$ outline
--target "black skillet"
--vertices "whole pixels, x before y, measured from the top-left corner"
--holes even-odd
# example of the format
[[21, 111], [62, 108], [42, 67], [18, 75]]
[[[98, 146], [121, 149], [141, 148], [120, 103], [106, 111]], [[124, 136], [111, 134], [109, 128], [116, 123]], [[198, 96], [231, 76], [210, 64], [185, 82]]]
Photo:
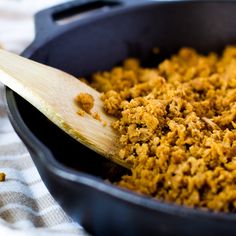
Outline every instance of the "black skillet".
[[[36, 15], [36, 37], [34, 41], [25, 51], [22, 55], [45, 64], [59, 68], [76, 76], [88, 76], [95, 71], [108, 69], [118, 64], [126, 57], [135, 56], [141, 59], [144, 65], [151, 66], [160, 61], [183, 46], [193, 47], [204, 53], [212, 50], [221, 52], [225, 45], [236, 43], [236, 1], [187, 1], [149, 2], [132, 5], [128, 5], [117, 2], [97, 1], [86, 2], [74, 1], [42, 11]], [[51, 193], [69, 215], [75, 220], [81, 223], [87, 230], [95, 235], [182, 235], [190, 235], [194, 236], [205, 235], [236, 235], [236, 214], [216, 213], [187, 208], [150, 199], [118, 188], [104, 180], [109, 179], [113, 181], [119, 178], [127, 170], [120, 168], [82, 146], [56, 127], [29, 104], [9, 89], [6, 89], [6, 97], [10, 119], [14, 127], [28, 148], [41, 176]], [[81, 12], [80, 19], [71, 18], [72, 22], [66, 24], [61, 22], [63, 18], [71, 16]], [[152, 54], [153, 47], [159, 47], [161, 53], [156, 56]]]

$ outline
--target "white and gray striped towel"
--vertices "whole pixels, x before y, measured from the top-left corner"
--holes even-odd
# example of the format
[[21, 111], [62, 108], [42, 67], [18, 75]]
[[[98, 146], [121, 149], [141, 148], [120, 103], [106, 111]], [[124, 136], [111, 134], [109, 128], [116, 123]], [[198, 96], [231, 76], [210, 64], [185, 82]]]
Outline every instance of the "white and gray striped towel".
[[[52, 198], [41, 179], [34, 165], [28, 152], [23, 144], [14, 131], [7, 117], [5, 107], [3, 100], [3, 86], [0, 84], [0, 172], [6, 173], [6, 182], [0, 182], [0, 235], [28, 236], [32, 235], [36, 236], [41, 235], [49, 236], [64, 235], [88, 235], [77, 223], [72, 221]], [[0, 0], [0, 44], [7, 50], [19, 53], [33, 40], [34, 32], [33, 15], [36, 11], [62, 1], [63, 0], [42, 0], [38, 1], [32, 0]]]

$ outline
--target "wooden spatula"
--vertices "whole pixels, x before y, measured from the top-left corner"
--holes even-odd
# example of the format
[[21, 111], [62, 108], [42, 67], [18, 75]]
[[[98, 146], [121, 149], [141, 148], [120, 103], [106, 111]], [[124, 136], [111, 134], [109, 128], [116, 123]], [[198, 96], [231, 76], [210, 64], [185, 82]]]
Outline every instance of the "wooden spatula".
[[[102, 101], [100, 99], [100, 93], [74, 77], [57, 69], [44, 65], [0, 49], [0, 81], [17, 93], [29, 102], [41, 112], [49, 119], [68, 134], [80, 142], [96, 152], [106, 157], [112, 161], [127, 168], [131, 167], [126, 163], [117, 156], [119, 148], [118, 139], [118, 135], [110, 126], [114, 119], [104, 113]], [[98, 112], [102, 120], [108, 124], [105, 126], [99, 121], [95, 119], [91, 115], [87, 113], [83, 116], [78, 115], [78, 108], [79, 109], [74, 100], [77, 95], [81, 92], [91, 94], [94, 99], [94, 106], [91, 112]]]

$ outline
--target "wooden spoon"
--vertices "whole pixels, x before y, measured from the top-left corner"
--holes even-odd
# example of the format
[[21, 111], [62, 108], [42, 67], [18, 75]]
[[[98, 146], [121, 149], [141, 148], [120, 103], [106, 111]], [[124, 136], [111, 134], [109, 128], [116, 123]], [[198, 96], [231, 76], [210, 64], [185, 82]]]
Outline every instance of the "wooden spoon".
[[[54, 68], [47, 66], [0, 49], [0, 81], [17, 93], [34, 106], [55, 124], [75, 139], [89, 148], [102, 155], [114, 162], [127, 168], [130, 168], [130, 165], [118, 157], [119, 146], [118, 135], [110, 126], [114, 119], [104, 113], [102, 101], [100, 99], [100, 93], [71, 75]], [[94, 106], [91, 112], [98, 112], [102, 120], [108, 124], [105, 127], [101, 122], [95, 119], [91, 115], [87, 113], [83, 116], [78, 115], [79, 108], [74, 99], [81, 92], [91, 94], [94, 99]]]

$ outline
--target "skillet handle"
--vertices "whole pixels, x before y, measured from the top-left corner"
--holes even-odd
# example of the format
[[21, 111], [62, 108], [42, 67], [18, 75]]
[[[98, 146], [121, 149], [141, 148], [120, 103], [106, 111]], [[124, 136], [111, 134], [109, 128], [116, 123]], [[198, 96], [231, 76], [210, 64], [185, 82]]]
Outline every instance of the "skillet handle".
[[45, 39], [52, 36], [57, 31], [61, 29], [72, 22], [77, 21], [108, 10], [114, 7], [118, 6], [123, 5], [123, 2], [118, 0], [117, 1], [109, 0], [111, 1], [101, 0], [94, 0], [90, 1], [84, 0], [79, 1], [78, 0], [69, 2], [55, 6], [39, 12], [35, 15], [35, 19], [36, 39], [41, 38]]

